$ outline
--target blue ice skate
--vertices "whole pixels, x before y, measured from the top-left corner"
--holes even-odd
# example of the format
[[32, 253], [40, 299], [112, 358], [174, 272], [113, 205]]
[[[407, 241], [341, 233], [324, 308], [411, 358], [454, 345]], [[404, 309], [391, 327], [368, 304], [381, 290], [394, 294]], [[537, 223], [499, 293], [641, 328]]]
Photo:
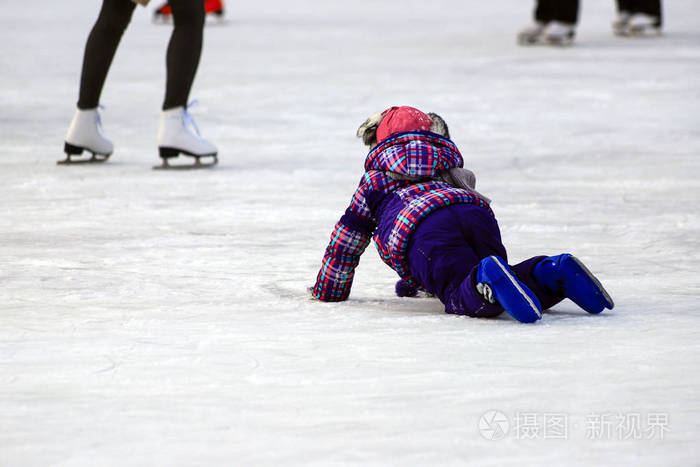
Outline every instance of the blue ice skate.
[[612, 309], [614, 304], [612, 299], [600, 282], [586, 267], [579, 259], [569, 253], [543, 259], [533, 268], [533, 274], [538, 284], [550, 292], [559, 293], [570, 299], [587, 312], [595, 314], [602, 312], [604, 308]]
[[512, 317], [521, 322], [531, 323], [541, 319], [541, 306], [539, 300], [531, 290], [518, 279], [503, 259], [497, 256], [490, 256], [480, 261], [477, 273], [477, 290], [490, 302], [500, 304]]

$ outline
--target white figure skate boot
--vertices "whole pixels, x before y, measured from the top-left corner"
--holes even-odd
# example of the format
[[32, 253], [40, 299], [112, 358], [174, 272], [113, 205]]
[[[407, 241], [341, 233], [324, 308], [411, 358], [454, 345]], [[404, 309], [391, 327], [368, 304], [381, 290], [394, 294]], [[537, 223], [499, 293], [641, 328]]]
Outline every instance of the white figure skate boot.
[[[153, 168], [175, 168], [184, 167], [189, 168], [209, 166], [217, 163], [217, 148], [210, 142], [202, 138], [192, 117], [184, 106], [166, 110], [161, 113], [160, 124], [158, 132], [158, 140], [159, 154], [163, 161], [162, 165]], [[182, 154], [196, 158], [194, 164], [183, 166], [170, 166], [168, 160], [178, 156]], [[204, 164], [199, 160], [204, 157], [212, 157], [212, 161]], [[190, 130], [191, 126], [195, 133]]]
[[[65, 138], [64, 150], [67, 156], [65, 160], [58, 162], [61, 164], [65, 164], [89, 162], [103, 162], [113, 153], [113, 143], [103, 136], [102, 132], [100, 115], [97, 108], [84, 110], [77, 109], [72, 120]], [[92, 153], [91, 159], [71, 159], [71, 156], [82, 154], [84, 150]]]
[[627, 25], [626, 35], [638, 36], [661, 35], [661, 27], [659, 18], [657, 17], [642, 13], [635, 13], [630, 18]]
[[615, 19], [612, 24], [613, 33], [616, 35], [627, 35], [627, 31], [630, 19], [632, 15], [629, 11], [620, 11]]
[[575, 25], [563, 23], [557, 21], [553, 21], [547, 24], [547, 25], [542, 33], [542, 37], [545, 42], [554, 45], [567, 45], [572, 43], [575, 33]]
[[543, 32], [546, 26], [546, 23], [540, 22], [536, 22], [531, 25], [525, 28], [519, 32], [517, 36], [517, 40], [520, 45], [529, 45], [537, 43], [541, 38]]

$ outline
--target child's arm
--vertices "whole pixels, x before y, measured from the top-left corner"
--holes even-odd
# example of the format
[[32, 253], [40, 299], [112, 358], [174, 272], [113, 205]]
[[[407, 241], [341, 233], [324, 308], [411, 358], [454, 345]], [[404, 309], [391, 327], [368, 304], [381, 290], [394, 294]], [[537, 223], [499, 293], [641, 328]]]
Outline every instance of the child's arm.
[[366, 175], [362, 180], [352, 199], [350, 205], [333, 230], [330, 241], [326, 249], [316, 283], [311, 292], [312, 296], [323, 301], [343, 301], [347, 299], [351, 288], [355, 269], [359, 263], [360, 257], [370, 242], [372, 234], [376, 226], [367, 202], [367, 194], [371, 187], [367, 182]]

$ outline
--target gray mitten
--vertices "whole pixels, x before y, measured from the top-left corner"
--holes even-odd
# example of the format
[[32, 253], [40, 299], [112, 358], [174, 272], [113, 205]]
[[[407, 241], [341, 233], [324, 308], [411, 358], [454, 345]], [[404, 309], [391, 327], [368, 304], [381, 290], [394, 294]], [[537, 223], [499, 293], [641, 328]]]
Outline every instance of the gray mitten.
[[452, 168], [448, 170], [440, 173], [439, 179], [455, 187], [467, 190], [473, 193], [490, 204], [492, 200], [475, 190], [476, 180], [475, 174], [470, 170], [463, 168]]

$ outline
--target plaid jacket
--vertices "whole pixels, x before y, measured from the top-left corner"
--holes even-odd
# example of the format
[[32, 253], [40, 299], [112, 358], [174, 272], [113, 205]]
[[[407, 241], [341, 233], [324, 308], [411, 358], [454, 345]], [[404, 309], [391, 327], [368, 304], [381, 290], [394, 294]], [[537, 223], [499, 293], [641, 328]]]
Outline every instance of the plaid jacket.
[[[453, 187], [445, 182], [431, 179], [442, 171], [463, 166], [463, 160], [456, 146], [448, 139], [428, 131], [414, 131], [394, 135], [385, 140], [370, 151], [365, 162], [365, 172], [347, 210], [335, 226], [312, 292], [314, 297], [324, 301], [341, 301], [347, 299], [360, 257], [368, 245], [373, 234], [376, 246], [383, 261], [395, 270], [401, 278], [414, 285], [421, 285], [411, 276], [405, 257], [410, 235], [422, 219], [438, 208], [454, 204], [475, 204], [490, 210], [487, 202], [469, 191]], [[413, 180], [402, 179], [409, 177]]]

